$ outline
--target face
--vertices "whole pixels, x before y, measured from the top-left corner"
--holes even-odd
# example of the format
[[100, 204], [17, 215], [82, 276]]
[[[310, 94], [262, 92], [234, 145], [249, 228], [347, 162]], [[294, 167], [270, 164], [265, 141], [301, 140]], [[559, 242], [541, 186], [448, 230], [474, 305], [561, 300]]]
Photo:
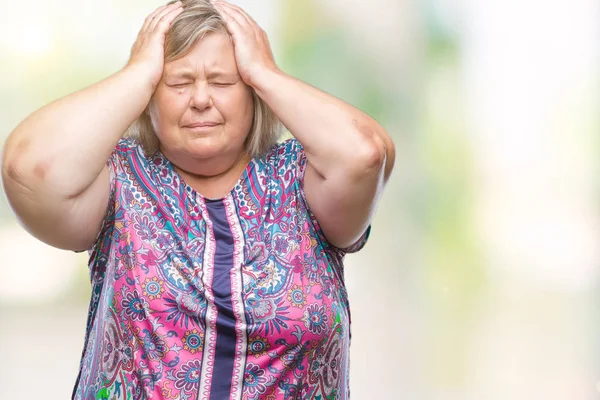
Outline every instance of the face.
[[251, 127], [254, 107], [251, 89], [243, 81], [238, 73], [233, 46], [227, 33], [217, 32], [209, 34], [195, 44], [187, 55], [165, 64], [162, 78], [153, 96], [154, 110], [153, 124], [160, 143], [161, 151], [178, 167], [191, 173], [207, 175], [220, 173], [229, 168], [238, 160], [244, 149], [244, 142], [248, 135]]

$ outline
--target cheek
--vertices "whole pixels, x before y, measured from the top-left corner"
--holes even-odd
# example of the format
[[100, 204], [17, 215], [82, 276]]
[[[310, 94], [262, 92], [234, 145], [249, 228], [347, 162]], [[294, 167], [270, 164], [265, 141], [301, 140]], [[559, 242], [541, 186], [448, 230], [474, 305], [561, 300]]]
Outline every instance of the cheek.
[[251, 93], [240, 90], [234, 93], [230, 93], [224, 94], [215, 98], [215, 104], [228, 124], [241, 128], [249, 129], [253, 116], [253, 102]]
[[160, 103], [157, 103], [157, 108], [159, 119], [159, 126], [163, 129], [167, 129], [174, 125], [178, 125], [189, 104], [189, 95], [183, 90], [160, 97]]

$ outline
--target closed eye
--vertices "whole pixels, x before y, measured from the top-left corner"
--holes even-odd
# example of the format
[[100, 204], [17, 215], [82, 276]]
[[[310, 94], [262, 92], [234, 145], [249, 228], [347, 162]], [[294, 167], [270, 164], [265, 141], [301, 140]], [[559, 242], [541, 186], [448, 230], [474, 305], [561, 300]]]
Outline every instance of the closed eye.
[[233, 85], [235, 83], [225, 82], [212, 82], [213, 85], [221, 87], [224, 87]]

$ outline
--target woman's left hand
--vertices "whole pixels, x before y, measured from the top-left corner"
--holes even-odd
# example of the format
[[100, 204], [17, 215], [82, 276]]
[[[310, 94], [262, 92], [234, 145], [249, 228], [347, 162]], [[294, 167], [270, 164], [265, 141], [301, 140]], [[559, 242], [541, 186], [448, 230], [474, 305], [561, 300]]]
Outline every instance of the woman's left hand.
[[267, 35], [263, 29], [241, 8], [223, 1], [213, 0], [214, 5], [220, 13], [226, 24], [227, 28], [233, 39], [235, 55], [239, 73], [241, 77], [247, 85], [254, 87], [262, 74], [269, 71], [278, 70], [270, 46]]

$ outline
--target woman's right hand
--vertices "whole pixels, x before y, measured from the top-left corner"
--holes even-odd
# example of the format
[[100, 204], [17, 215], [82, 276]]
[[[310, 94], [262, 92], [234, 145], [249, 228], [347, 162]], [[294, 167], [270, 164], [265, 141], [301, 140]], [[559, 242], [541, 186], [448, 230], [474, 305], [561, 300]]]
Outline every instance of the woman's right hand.
[[131, 50], [130, 58], [125, 68], [131, 68], [140, 69], [147, 73], [153, 88], [157, 86], [162, 76], [164, 63], [164, 46], [166, 33], [170, 27], [172, 22], [183, 10], [182, 2], [178, 1], [173, 4], [162, 6], [157, 9], [146, 18], [144, 23]]

